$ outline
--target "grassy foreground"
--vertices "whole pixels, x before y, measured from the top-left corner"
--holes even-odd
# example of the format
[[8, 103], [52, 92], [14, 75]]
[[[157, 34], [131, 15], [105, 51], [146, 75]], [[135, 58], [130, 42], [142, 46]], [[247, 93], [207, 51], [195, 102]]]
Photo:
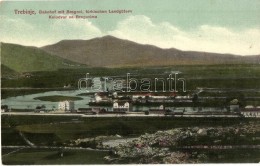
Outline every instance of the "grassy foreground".
[[63, 157], [61, 157], [61, 151], [59, 150], [55, 150], [49, 149], [51, 150], [43, 149], [23, 149], [16, 153], [2, 157], [2, 160], [3, 164], [10, 165], [31, 165], [60, 164], [105, 164], [103, 157], [108, 154], [107, 153], [107, 152], [79, 150], [64, 150], [63, 153]]
[[[69, 140], [74, 139], [99, 136], [102, 135], [113, 135], [117, 134], [125, 136], [136, 135], [140, 135], [146, 133], [151, 133], [155, 132], [159, 130], [163, 130], [181, 127], [208, 126], [226, 126], [238, 124], [242, 122], [246, 124], [249, 120], [248, 119], [228, 118], [185, 118], [163, 117], [95, 117], [83, 118], [74, 116], [70, 117], [54, 116], [14, 116], [2, 115], [2, 129], [5, 129], [2, 135], [9, 134], [9, 136], [4, 136], [2, 140], [4, 144], [11, 144], [8, 142], [12, 141], [11, 136], [16, 131], [20, 131], [26, 134], [26, 135], [32, 142], [40, 144], [53, 145], [54, 142], [59, 143], [63, 143]], [[13, 132], [10, 132], [11, 128]]]
[[[2, 146], [19, 145], [27, 145], [19, 135], [20, 131], [32, 142], [36, 145], [45, 146], [62, 146], [68, 144], [70, 140], [73, 140], [81, 138], [90, 138], [107, 135], [107, 136], [117, 134], [128, 137], [129, 136], [138, 136], [147, 133], [153, 133], [159, 130], [164, 130], [182, 127], [215, 127], [220, 126], [222, 127], [247, 124], [253, 121], [257, 123], [260, 122], [255, 119], [223, 118], [185, 118], [163, 117], [110, 117], [96, 118], [98, 117], [85, 118], [77, 116], [42, 116], [32, 115], [28, 116], [18, 115], [2, 115], [1, 119], [2, 127]], [[61, 157], [61, 150], [33, 149], [23, 149], [9, 155], [2, 156], [3, 164], [20, 164], [24, 165], [33, 164], [105, 164], [104, 156], [108, 156], [108, 152], [92, 151], [70, 150], [63, 151], [63, 157]], [[230, 150], [210, 151], [206, 152], [209, 157], [207, 161], [209, 163], [224, 163], [255, 162], [259, 159], [258, 150], [254, 151], [245, 151], [237, 149], [238, 150]], [[2, 149], [3, 155], [11, 151], [8, 149]]]

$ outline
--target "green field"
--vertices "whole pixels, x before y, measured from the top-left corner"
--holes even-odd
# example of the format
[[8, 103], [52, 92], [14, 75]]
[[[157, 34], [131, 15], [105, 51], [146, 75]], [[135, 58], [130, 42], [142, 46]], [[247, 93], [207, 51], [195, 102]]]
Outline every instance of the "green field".
[[[2, 88], [15, 88], [19, 87], [42, 88], [46, 88], [61, 89], [65, 85], [71, 85], [71, 89], [78, 89], [78, 79], [86, 77], [86, 73], [90, 73], [89, 76], [91, 77], [102, 76], [117, 76], [117, 78], [126, 79], [126, 74], [129, 73], [131, 74], [131, 78], [141, 79], [142, 78], [149, 78], [153, 80], [156, 78], [163, 78], [167, 79], [171, 71], [178, 71], [182, 72], [178, 76], [178, 78], [184, 78], [186, 81], [186, 88], [188, 93], [195, 90], [198, 87], [216, 88], [235, 89], [239, 90], [244, 89], [259, 89], [260, 81], [260, 65], [248, 64], [238, 65], [240, 64], [234, 65], [215, 65], [173, 66], [164, 67], [124, 68], [95, 68], [61, 69], [54, 71], [32, 72], [32, 77], [28, 78], [21, 77], [14, 79], [2, 78]], [[26, 90], [20, 91], [22, 90], [13, 91], [9, 89], [3, 89], [1, 93], [2, 93], [2, 98], [13, 96], [28, 94], [32, 94], [34, 90], [28, 90], [28, 93]], [[162, 83], [157, 85], [158, 90], [162, 90]], [[180, 92], [182, 87], [178, 83], [177, 87]], [[152, 85], [151, 88], [153, 90], [155, 85]]]
[[[97, 164], [105, 164], [104, 157], [108, 153], [106, 152], [81, 150], [62, 150], [64, 151], [58, 150], [36, 149], [23, 149], [18, 152], [2, 157], [2, 160], [3, 164], [10, 165], [44, 165], [49, 164], [47, 165], [66, 164]], [[61, 157], [61, 152], [63, 152], [63, 157]]]

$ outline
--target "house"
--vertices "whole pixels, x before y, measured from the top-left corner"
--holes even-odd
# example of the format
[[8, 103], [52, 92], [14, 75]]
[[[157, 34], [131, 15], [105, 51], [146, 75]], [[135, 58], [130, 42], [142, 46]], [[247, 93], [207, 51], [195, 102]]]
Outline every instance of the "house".
[[235, 105], [230, 105], [230, 111], [235, 112], [239, 111], [239, 105], [237, 104]]
[[235, 112], [239, 111], [239, 103], [237, 99], [232, 99], [234, 100], [230, 101], [230, 110], [231, 112]]
[[66, 84], [66, 86], [65, 84], [63, 88], [71, 88], [71, 85], [70, 84]]
[[132, 95], [132, 99], [134, 100], [139, 99], [143, 99], [148, 98], [152, 96], [152, 93], [134, 93], [134, 95]]
[[164, 105], [160, 105], [158, 109], [149, 109], [149, 114], [157, 114], [157, 115], [161, 114], [165, 114], [166, 111]]
[[130, 106], [129, 102], [114, 102], [113, 105], [113, 111], [116, 112], [121, 112], [119, 111], [124, 112], [125, 112], [129, 111], [130, 107]]
[[102, 101], [102, 97], [100, 95], [96, 94], [95, 95], [95, 102], [99, 102]]
[[99, 109], [95, 108], [78, 108], [79, 109], [75, 112], [77, 113], [81, 113], [85, 114], [94, 115], [99, 113]]
[[1, 105], [1, 112], [8, 112], [9, 110], [7, 105]]
[[33, 75], [30, 73], [22, 73], [22, 75], [20, 76], [27, 78], [31, 78]]
[[248, 106], [247, 106], [243, 109], [241, 109], [240, 113], [245, 117], [260, 117], [260, 106], [255, 107], [250, 105]]
[[97, 103], [107, 102], [111, 102], [111, 99], [109, 98], [107, 93], [95, 93], [94, 96], [94, 102]]
[[177, 96], [174, 98], [178, 99], [187, 100], [193, 99], [188, 95], [186, 96]]
[[58, 110], [65, 111], [73, 111], [74, 109], [74, 102], [72, 101], [61, 101], [63, 102], [59, 102], [58, 105]]
[[41, 106], [37, 106], [34, 111], [36, 113], [43, 113], [47, 110], [45, 110], [45, 106], [43, 105]]
[[167, 96], [149, 96], [153, 99], [166, 99], [170, 97]]
[[165, 115], [179, 115], [183, 116], [184, 112], [185, 112], [185, 108], [174, 108], [173, 110], [169, 109], [168, 108], [165, 112]]

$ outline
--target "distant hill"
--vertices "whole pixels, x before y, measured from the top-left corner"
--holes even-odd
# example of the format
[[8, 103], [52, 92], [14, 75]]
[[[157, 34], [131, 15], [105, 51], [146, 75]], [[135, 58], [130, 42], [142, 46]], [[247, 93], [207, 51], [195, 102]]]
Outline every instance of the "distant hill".
[[30, 47], [13, 44], [2, 43], [1, 46], [1, 65], [4, 67], [1, 67], [2, 71], [2, 75], [4, 71], [7, 74], [11, 72], [18, 73], [28, 72], [39, 71], [51, 71], [63, 68], [74, 68], [79, 66], [79, 63], [73, 62], [69, 60], [59, 57], [51, 55], [43, 50], [36, 47]]
[[131, 41], [119, 39], [111, 36], [106, 36], [104, 37], [91, 39], [89, 40], [63, 40], [55, 44], [42, 47], [43, 50], [49, 53], [75, 62], [82, 63], [90, 66], [97, 67], [115, 67], [138, 66], [156, 66], [175, 65], [179, 64], [183, 65], [202, 64], [224, 64], [247, 63], [260, 63], [260, 55], [250, 56], [242, 56], [227, 54], [222, 54], [202, 52], [188, 51], [183, 51], [172, 48], [173, 49], [162, 49], [155, 46], [149, 45], [144, 45], [136, 43]]

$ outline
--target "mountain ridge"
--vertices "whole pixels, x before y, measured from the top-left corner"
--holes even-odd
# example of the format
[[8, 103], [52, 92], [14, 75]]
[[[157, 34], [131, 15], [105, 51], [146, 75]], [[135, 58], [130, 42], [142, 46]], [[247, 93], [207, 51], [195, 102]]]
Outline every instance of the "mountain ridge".
[[85, 40], [63, 40], [51, 45], [48, 45], [40, 48], [51, 54], [76, 62], [80, 62], [93, 67], [111, 67], [134, 66], [159, 66], [174, 65], [181, 64], [179, 65], [208, 64], [225, 64], [248, 63], [260, 63], [260, 55], [254, 55], [246, 56], [230, 54], [223, 54], [206, 52], [188, 51], [184, 51], [173, 48], [169, 48], [165, 49], [152, 45], [146, 44], [141, 44], [131, 41], [117, 38], [113, 36], [106, 36]]

